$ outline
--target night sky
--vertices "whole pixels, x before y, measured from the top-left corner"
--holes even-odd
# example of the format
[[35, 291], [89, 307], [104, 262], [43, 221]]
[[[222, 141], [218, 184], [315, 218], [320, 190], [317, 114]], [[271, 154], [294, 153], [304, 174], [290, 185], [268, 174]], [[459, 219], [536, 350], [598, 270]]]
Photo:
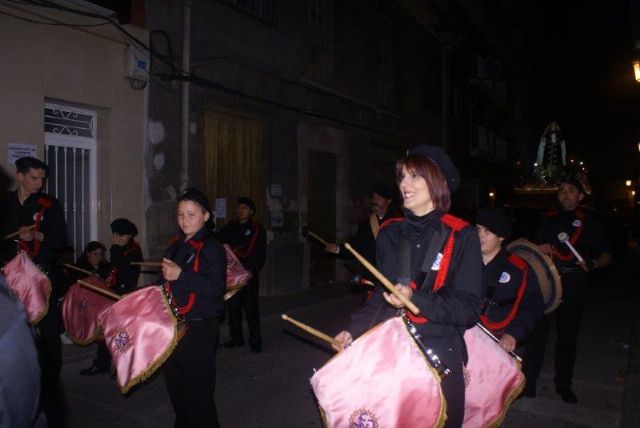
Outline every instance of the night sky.
[[590, 181], [608, 178], [638, 178], [640, 130], [637, 117], [640, 98], [640, 83], [635, 82], [631, 63], [634, 53], [629, 2], [621, 0], [605, 1], [545, 1], [528, 2], [528, 39], [531, 55], [532, 78], [543, 96], [539, 107], [540, 118], [549, 118], [540, 124], [541, 134], [548, 121], [556, 120], [565, 133], [568, 154], [573, 154], [585, 160], [590, 167]]

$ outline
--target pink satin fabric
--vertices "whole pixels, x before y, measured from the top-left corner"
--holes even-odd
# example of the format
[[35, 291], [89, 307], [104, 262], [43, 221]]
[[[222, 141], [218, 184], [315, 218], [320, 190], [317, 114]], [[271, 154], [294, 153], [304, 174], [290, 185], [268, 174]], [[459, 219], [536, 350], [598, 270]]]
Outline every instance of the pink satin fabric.
[[[74, 283], [69, 289], [62, 300], [61, 307], [62, 316], [66, 332], [73, 342], [80, 345], [87, 345], [96, 340], [102, 334], [102, 329], [98, 324], [98, 315], [117, 301], [84, 287], [78, 283]], [[95, 276], [90, 276], [82, 279], [82, 281], [109, 291], [111, 291], [109, 287], [99, 278]]]
[[524, 385], [525, 377], [521, 371], [518, 363], [491, 338], [477, 326], [466, 331], [464, 336], [469, 356], [469, 360], [465, 370], [465, 383], [467, 384], [465, 392], [465, 406], [464, 427], [477, 427], [498, 426], [502, 421], [509, 406], [521, 391]]
[[7, 281], [9, 287], [23, 304], [31, 324], [35, 325], [45, 316], [48, 310], [49, 297], [52, 290], [51, 284], [48, 278], [31, 260], [27, 254], [21, 251], [3, 268]]
[[439, 378], [409, 334], [401, 318], [393, 318], [374, 328], [358, 339], [349, 347], [335, 356], [311, 377], [311, 383], [321, 409], [324, 413], [327, 428], [338, 427], [427, 427], [442, 426], [445, 419], [445, 403], [440, 386]]
[[98, 323], [103, 327], [105, 341], [113, 359], [113, 363], [117, 371], [117, 381], [123, 393], [127, 392], [132, 386], [143, 381], [153, 374], [167, 359], [177, 344], [177, 321], [171, 310], [166, 298], [159, 286], [149, 286], [128, 294], [102, 312], [99, 316]]
[[246, 270], [228, 245], [224, 244], [227, 262], [226, 279], [226, 285], [227, 289], [238, 287], [245, 285], [252, 276], [251, 272]]

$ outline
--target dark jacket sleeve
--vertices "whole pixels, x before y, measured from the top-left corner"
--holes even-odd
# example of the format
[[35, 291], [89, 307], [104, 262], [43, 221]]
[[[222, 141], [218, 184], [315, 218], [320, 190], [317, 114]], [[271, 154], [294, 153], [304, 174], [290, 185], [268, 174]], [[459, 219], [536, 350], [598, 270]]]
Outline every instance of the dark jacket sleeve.
[[544, 315], [544, 303], [536, 275], [530, 266], [527, 271], [527, 282], [524, 294], [515, 317], [507, 327], [505, 333], [513, 336], [519, 346], [533, 330]]
[[225, 289], [226, 277], [226, 257], [225, 252], [222, 246], [214, 243], [210, 243], [202, 248], [199, 258], [199, 265], [198, 272], [194, 272], [191, 265], [187, 266], [181, 266], [182, 270], [178, 278], [175, 282], [189, 291], [194, 293], [199, 297], [206, 299], [214, 299], [220, 297], [223, 293]]
[[110, 248], [111, 262], [116, 271], [116, 276], [115, 287], [127, 290], [134, 289], [137, 285], [141, 268], [130, 263], [134, 262], [138, 262], [143, 260], [142, 250], [138, 247], [130, 250], [129, 247], [125, 247], [114, 245]]
[[[375, 325], [395, 315], [399, 310], [389, 305], [384, 298], [382, 293], [387, 290], [381, 285], [377, 285], [370, 298], [361, 309], [352, 314], [351, 318], [351, 322], [348, 328], [349, 332], [355, 337], [360, 335]], [[385, 229], [380, 232], [376, 241], [376, 262], [378, 267], [382, 274], [393, 282], [396, 276], [393, 267], [395, 260], [393, 256], [393, 249], [395, 246], [394, 232], [390, 232], [397, 227], [392, 225], [389, 229]]]
[[471, 327], [478, 321], [481, 307], [481, 300], [484, 293], [482, 281], [482, 262], [478, 234], [470, 227], [466, 227], [457, 234], [447, 282], [438, 292], [434, 293], [423, 291], [414, 292], [412, 299], [420, 310], [422, 315], [426, 316], [431, 323], [451, 325], [467, 328]]
[[52, 197], [52, 206], [46, 210], [45, 215], [46, 223], [44, 221], [40, 231], [44, 234], [44, 238], [41, 244], [40, 257], [36, 257], [36, 261], [48, 262], [55, 259], [59, 250], [61, 250], [66, 244], [67, 228], [63, 210], [58, 200]]

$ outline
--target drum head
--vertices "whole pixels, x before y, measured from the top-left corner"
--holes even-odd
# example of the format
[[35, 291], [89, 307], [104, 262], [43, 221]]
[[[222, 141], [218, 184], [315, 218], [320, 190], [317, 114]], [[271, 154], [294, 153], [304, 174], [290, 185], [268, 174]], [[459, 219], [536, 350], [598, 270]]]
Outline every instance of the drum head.
[[519, 239], [511, 243], [507, 246], [507, 250], [511, 253], [515, 254], [527, 262], [533, 270], [538, 280], [545, 306], [545, 313], [548, 314], [557, 308], [561, 301], [562, 293], [562, 288], [560, 276], [555, 266], [550, 258], [546, 255], [539, 251], [537, 245], [525, 239]]

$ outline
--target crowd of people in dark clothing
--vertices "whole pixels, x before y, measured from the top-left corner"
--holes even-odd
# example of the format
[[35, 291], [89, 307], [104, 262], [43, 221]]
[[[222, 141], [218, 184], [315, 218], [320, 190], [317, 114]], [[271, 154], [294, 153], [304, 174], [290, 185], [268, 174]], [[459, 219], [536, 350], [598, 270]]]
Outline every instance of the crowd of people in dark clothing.
[[[439, 147], [422, 145], [412, 149], [396, 163], [395, 177], [402, 201], [402, 210], [394, 205], [394, 187], [377, 183], [373, 188], [371, 214], [360, 223], [352, 244], [396, 286], [393, 294], [378, 286], [371, 291], [361, 310], [353, 314], [351, 324], [336, 336], [338, 352], [351, 344], [361, 334], [406, 308], [406, 300], [420, 308], [420, 315], [404, 313], [453, 373], [440, 382], [446, 402], [446, 426], [461, 426], [464, 420], [466, 347], [463, 338], [464, 331], [479, 322], [496, 335], [500, 348], [524, 355], [525, 397], [536, 397], [536, 381], [542, 365], [549, 326], [549, 320], [536, 274], [526, 261], [505, 249], [513, 234], [512, 222], [502, 210], [487, 206], [477, 213], [475, 226], [448, 213], [452, 194], [460, 183], [460, 174], [446, 152]], [[37, 331], [34, 342], [17, 300], [0, 283], [0, 343], [10, 343], [34, 369], [25, 376], [16, 371], [0, 355], [0, 375], [21, 376], [23, 388], [13, 397], [0, 393], [0, 405], [18, 426], [35, 426], [45, 419], [50, 426], [64, 426], [64, 408], [59, 401], [59, 378], [61, 366], [61, 335], [64, 331], [56, 305], [70, 285], [86, 274], [96, 275], [119, 296], [134, 292], [138, 286], [143, 258], [136, 225], [124, 217], [111, 221], [112, 240], [109, 248], [97, 241], [89, 242], [75, 264], [69, 260], [64, 213], [57, 199], [41, 191], [49, 169], [45, 163], [33, 158], [20, 158], [16, 163], [18, 188], [1, 200], [0, 236], [15, 234], [15, 239], [2, 240], [1, 257], [6, 264], [18, 251], [26, 252], [50, 279], [53, 287], [48, 314], [34, 326]], [[231, 339], [222, 348], [244, 346], [243, 311], [248, 325], [248, 342], [252, 353], [262, 352], [259, 305], [259, 276], [266, 259], [266, 234], [262, 225], [253, 220], [257, 205], [248, 197], [239, 197], [233, 220], [216, 232], [209, 227], [214, 215], [207, 196], [191, 187], [177, 198], [176, 221], [181, 231], [165, 251], [157, 284], [168, 286], [175, 301], [176, 312], [189, 329], [165, 364], [165, 381], [176, 416], [175, 426], [219, 426], [215, 402], [215, 357], [219, 339], [219, 322], [225, 311], [223, 299], [227, 261], [222, 244], [227, 244], [252, 277], [226, 304]], [[552, 258], [563, 280], [563, 302], [555, 312], [557, 335], [555, 358], [556, 391], [565, 403], [578, 402], [571, 386], [578, 330], [587, 295], [586, 288], [590, 271], [610, 264], [610, 250], [602, 227], [593, 213], [579, 206], [586, 193], [581, 183], [569, 175], [560, 181], [557, 194], [559, 209], [546, 212], [534, 238], [540, 252]], [[100, 342], [95, 360], [79, 373], [89, 376], [111, 373], [111, 355], [104, 341]], [[352, 257], [341, 244], [327, 243], [325, 251], [340, 258]]]

